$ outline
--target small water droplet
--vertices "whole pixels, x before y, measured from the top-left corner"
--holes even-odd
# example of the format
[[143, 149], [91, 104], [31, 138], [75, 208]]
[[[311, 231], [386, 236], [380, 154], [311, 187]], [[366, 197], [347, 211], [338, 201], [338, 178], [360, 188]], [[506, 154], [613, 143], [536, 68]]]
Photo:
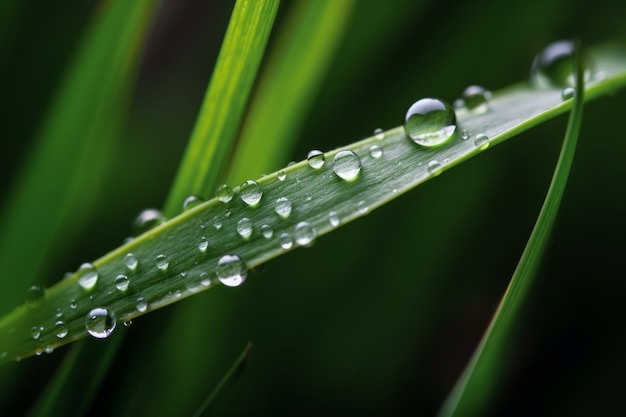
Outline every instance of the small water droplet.
[[44, 351], [46, 354], [50, 354], [53, 353], [54, 349], [51, 345], [47, 345], [44, 350]]
[[205, 201], [203, 198], [196, 195], [190, 195], [184, 200], [182, 208], [183, 208], [183, 211], [188, 210], [199, 205]]
[[130, 327], [132, 324], [133, 323], [132, 320], [127, 320], [123, 322], [123, 325], [126, 327]]
[[316, 236], [316, 231], [313, 227], [309, 222], [301, 222], [296, 225], [294, 233], [295, 240], [298, 245], [303, 246], [308, 246], [312, 244]]
[[138, 311], [139, 312], [146, 312], [148, 307], [147, 303], [144, 298], [145, 297], [139, 297], [136, 299], [137, 305], [136, 303], [136, 308]]
[[470, 134], [467, 130], [463, 129], [461, 132], [461, 137], [464, 141], [465, 140], [469, 139], [470, 135]]
[[124, 259], [124, 263], [129, 271], [135, 271], [137, 268], [138, 264], [138, 260], [136, 256], [132, 253], [129, 253], [125, 255]]
[[25, 303], [30, 307], [34, 307], [38, 306], [42, 304], [45, 298], [45, 291], [43, 287], [36, 285], [32, 285], [26, 292]]
[[291, 213], [292, 209], [292, 205], [290, 200], [285, 197], [281, 197], [277, 199], [275, 207], [275, 211], [281, 218], [285, 219], [289, 217]]
[[262, 190], [260, 186], [257, 182], [252, 180], [248, 180], [241, 185], [240, 190], [240, 196], [243, 201], [250, 206], [256, 206], [261, 199], [263, 194]]
[[371, 157], [377, 159], [381, 157], [382, 155], [382, 149], [377, 145], [372, 145], [369, 150], [369, 153]]
[[217, 192], [217, 196], [220, 201], [224, 203], [227, 203], [231, 201], [234, 196], [234, 193], [230, 186], [227, 185], [227, 184], [223, 184], [218, 187]]
[[282, 170], [278, 172], [277, 177], [279, 181], [284, 181], [286, 178], [286, 173]]
[[385, 135], [385, 134], [383, 130], [384, 129], [378, 128], [374, 130], [374, 135], [376, 139], [380, 140], [384, 139]]
[[60, 307], [59, 306], [56, 310], [56, 312], [55, 316], [58, 318], [62, 317], [63, 315], [63, 313]]
[[488, 109], [488, 101], [491, 96], [491, 92], [490, 92], [481, 86], [475, 85], [469, 85], [463, 92], [462, 96], [464, 103], [468, 110], [476, 114], [480, 114], [485, 113]]
[[357, 204], [357, 210], [359, 214], [364, 215], [369, 211], [369, 208], [365, 202], [366, 201], [359, 201]]
[[340, 223], [341, 221], [339, 216], [337, 212], [335, 211], [331, 211], [329, 214], [329, 222], [332, 227], [337, 227]]
[[347, 181], [352, 181], [357, 178], [361, 170], [361, 161], [357, 154], [352, 151], [340, 151], [335, 156], [333, 162], [333, 170], [336, 175]]
[[434, 98], [425, 98], [419, 100], [409, 107], [405, 117], [404, 126], [406, 134], [417, 144], [426, 147], [433, 147], [441, 145], [448, 141], [453, 135], [456, 129], [456, 116], [452, 107], [444, 101]]
[[230, 209], [226, 209], [228, 210], [225, 210], [224, 215], [227, 219], [228, 218], [231, 216], [232, 212]]
[[[575, 70], [574, 63], [574, 57], [575, 44], [570, 40], [560, 40], [549, 45], [542, 50], [534, 59], [531, 70], [531, 81], [535, 86], [543, 88], [573, 86]], [[582, 58], [586, 60], [583, 64], [585, 68], [584, 75], [585, 80], [588, 81], [591, 75], [586, 57]]]
[[208, 273], [206, 272], [202, 272], [200, 275], [201, 285], [205, 286], [206, 287], [210, 286], [212, 283], [212, 281]]
[[474, 145], [481, 150], [484, 150], [488, 148], [490, 144], [489, 138], [486, 134], [478, 133], [474, 138]]
[[135, 219], [133, 223], [133, 235], [137, 236], [150, 230], [165, 222], [166, 220], [165, 216], [158, 210], [153, 208], [149, 208], [142, 211]]
[[280, 246], [284, 249], [290, 249], [293, 245], [293, 239], [288, 233], [284, 232], [280, 234], [279, 239]]
[[230, 254], [221, 257], [218, 262], [216, 270], [217, 276], [220, 282], [225, 285], [231, 287], [235, 287], [240, 285], [245, 281], [246, 277], [247, 267], [244, 261], [239, 256]]
[[116, 326], [116, 317], [113, 311], [111, 311], [105, 308], [99, 307], [91, 310], [87, 315], [85, 319], [85, 326], [88, 333], [95, 338], [107, 338], [112, 333]]
[[576, 93], [576, 89], [573, 87], [565, 87], [562, 91], [562, 98], [564, 101], [567, 100], [572, 99], [575, 97]]
[[251, 235], [253, 231], [253, 226], [252, 221], [248, 218], [243, 217], [245, 218], [240, 219], [237, 225], [237, 232], [245, 239], [249, 238]]
[[115, 278], [114, 283], [115, 287], [119, 290], [122, 291], [126, 291], [128, 288], [130, 281], [128, 277], [126, 275], [120, 274]]
[[309, 166], [315, 169], [320, 169], [324, 164], [325, 160], [323, 152], [322, 152], [318, 150], [313, 150], [308, 153], [307, 158], [307, 159]]
[[73, 309], [77, 309], [78, 307], [78, 305], [76, 301], [74, 300], [76, 299], [72, 299], [70, 303], [70, 308]]
[[43, 327], [39, 326], [33, 326], [30, 333], [31, 337], [35, 340], [38, 340], [41, 334], [41, 333], [44, 329]]
[[203, 236], [202, 238], [201, 236], [198, 246], [199, 251], [205, 253], [208, 247], [208, 242], [207, 238]]
[[55, 324], [55, 330], [57, 338], [62, 339], [66, 337], [68, 333], [68, 328], [67, 324], [63, 321], [57, 321]]
[[427, 166], [427, 170], [430, 175], [435, 176], [439, 175], [440, 174], [442, 169], [442, 165], [439, 161], [435, 160], [432, 160], [428, 162]]
[[158, 269], [162, 271], [166, 271], [168, 269], [169, 263], [169, 262], [166, 255], [162, 254], [161, 254], [156, 257], [156, 265]]
[[218, 215], [213, 218], [213, 225], [216, 230], [217, 230], [221, 229], [222, 225], [222, 223]]
[[96, 268], [90, 263], [84, 263], [79, 267], [78, 276], [78, 282], [81, 287], [86, 290], [90, 290], [94, 288], [98, 280], [98, 272]]

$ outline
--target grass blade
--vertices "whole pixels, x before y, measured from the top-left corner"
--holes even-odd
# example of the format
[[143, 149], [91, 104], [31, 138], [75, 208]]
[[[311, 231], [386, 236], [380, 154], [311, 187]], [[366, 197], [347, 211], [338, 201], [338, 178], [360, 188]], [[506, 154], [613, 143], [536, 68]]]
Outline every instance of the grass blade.
[[497, 393], [497, 384], [503, 380], [503, 366], [506, 356], [506, 351], [511, 349], [511, 337], [517, 326], [523, 306], [524, 299], [527, 295], [538, 270], [552, 230], [573, 161], [582, 119], [584, 100], [584, 70], [582, 61], [578, 58], [576, 85], [577, 94], [574, 101], [561, 151], [548, 192], [534, 228], [507, 289], [493, 318], [477, 349], [440, 412], [443, 417], [483, 415], [490, 401]]
[[231, 151], [240, 122], [268, 39], [279, 4], [278, 0], [240, 0], [236, 3], [214, 72], [187, 149], [165, 206], [164, 212], [168, 217], [180, 213], [182, 203], [186, 197], [192, 194], [203, 195], [212, 195], [220, 178], [223, 174], [224, 165]]

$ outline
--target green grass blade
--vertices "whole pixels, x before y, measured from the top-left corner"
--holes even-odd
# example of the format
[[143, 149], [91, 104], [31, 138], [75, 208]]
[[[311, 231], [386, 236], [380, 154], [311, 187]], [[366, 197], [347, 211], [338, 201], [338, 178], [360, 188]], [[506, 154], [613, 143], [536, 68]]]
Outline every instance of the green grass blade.
[[[572, 100], [562, 101], [560, 89], [535, 89], [525, 83], [495, 93], [489, 103], [490, 111], [477, 115], [460, 109], [457, 113], [458, 129], [470, 131], [472, 138], [480, 131], [489, 136], [491, 142], [476, 144], [457, 135], [450, 144], [436, 149], [421, 150], [409, 139], [401, 126], [385, 132], [384, 138], [372, 137], [324, 154], [327, 162], [319, 169], [313, 169], [304, 161], [262, 178], [258, 182], [263, 192], [260, 204], [252, 208], [241, 199], [237, 187], [235, 198], [226, 203], [213, 199], [191, 209], [109, 253], [95, 262], [99, 277], [94, 289], [85, 290], [78, 284], [79, 272], [49, 289], [43, 302], [35, 308], [20, 306], [0, 321], [0, 352], [5, 352], [4, 361], [33, 354], [48, 346], [52, 348], [86, 336], [85, 318], [91, 309], [104, 306], [114, 312], [118, 321], [128, 320], [217, 285], [218, 260], [226, 254], [236, 254], [244, 260], [249, 269], [296, 248], [311, 243], [302, 222], [309, 223], [318, 238], [380, 206], [465, 160], [481, 153], [491, 145], [497, 144], [541, 122], [568, 110], [572, 105]], [[599, 47], [590, 51], [597, 66], [603, 70], [604, 78], [591, 82], [586, 88], [587, 100], [626, 84], [626, 51], [616, 47]], [[350, 150], [360, 157], [362, 169], [358, 178], [352, 182], [344, 181], [333, 173], [333, 159], [341, 150]], [[292, 202], [292, 214], [283, 220], [275, 213], [275, 202], [283, 196]], [[58, 339], [55, 334], [55, 314], [60, 308], [69, 330], [67, 336]], [[244, 239], [237, 230], [243, 218], [251, 219], [254, 232]], [[130, 285], [126, 291], [118, 291], [113, 282], [119, 274], [129, 275]], [[136, 269], [128, 268], [124, 260], [128, 253], [134, 254], [140, 263]], [[29, 335], [33, 326], [44, 327], [37, 341]], [[374, 144], [380, 148], [382, 156], [375, 158], [370, 155], [370, 149]], [[147, 303], [146, 309], [138, 308], [139, 296]], [[167, 265], [157, 262], [160, 255], [167, 256]], [[263, 232], [265, 224], [272, 230], [272, 235]], [[72, 299], [76, 302], [75, 308], [69, 305]]]
[[535, 225], [513, 276], [496, 312], [477, 349], [443, 407], [439, 415], [447, 417], [484, 415], [489, 404], [498, 393], [497, 385], [502, 382], [505, 368], [504, 364], [507, 353], [512, 347], [512, 336], [515, 331], [521, 315], [523, 304], [538, 270], [554, 224], [572, 165], [581, 125], [584, 101], [584, 69], [582, 61], [578, 58], [576, 89], [579, 93], [575, 97], [560, 155], [543, 205]]
[[279, 0], [237, 0], [218, 59], [187, 149], [165, 206], [164, 213], [168, 216], [179, 214], [184, 199], [191, 194], [204, 195], [213, 195], [217, 184], [223, 173], [224, 167], [233, 146], [238, 128], [259, 66], [267, 43], [279, 4]]
[[296, 143], [291, 139], [297, 135], [320, 86], [345, 30], [355, 1], [309, 0], [294, 4], [290, 17], [283, 28], [257, 89], [240, 136], [227, 179], [227, 183], [240, 184], [254, 174], [273, 171], [286, 163]]

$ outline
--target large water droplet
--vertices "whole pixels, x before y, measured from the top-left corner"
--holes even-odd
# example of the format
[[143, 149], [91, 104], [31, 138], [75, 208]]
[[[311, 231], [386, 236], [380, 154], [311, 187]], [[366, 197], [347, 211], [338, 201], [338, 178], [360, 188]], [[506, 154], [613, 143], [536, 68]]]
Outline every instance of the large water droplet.
[[199, 251], [205, 253], [208, 247], [208, 241], [206, 237], [201, 237], [198, 246]]
[[30, 307], [35, 307], [39, 305], [44, 302], [45, 296], [45, 289], [37, 285], [32, 285], [26, 292], [25, 303]]
[[190, 195], [184, 200], [183, 205], [183, 210], [189, 210], [194, 207], [198, 206], [200, 204], [205, 201], [203, 198], [196, 195]]
[[128, 288], [130, 282], [129, 279], [126, 275], [121, 274], [116, 277], [116, 279], [115, 277], [114, 284], [118, 290], [122, 291], [126, 291]]
[[322, 152], [318, 150], [313, 150], [308, 153], [307, 158], [307, 159], [309, 166], [315, 169], [320, 169], [324, 164], [325, 160], [323, 152]]
[[407, 134], [416, 144], [426, 147], [433, 147], [441, 145], [448, 141], [453, 135], [456, 129], [456, 116], [452, 107], [447, 103], [441, 100], [433, 98], [425, 98], [417, 101], [407, 111], [404, 122], [404, 127]]
[[377, 145], [372, 145], [369, 150], [369, 153], [371, 157], [377, 159], [381, 157], [382, 155], [382, 149]]
[[280, 246], [284, 249], [290, 249], [293, 245], [293, 239], [288, 233], [284, 232], [280, 234], [279, 239]]
[[[575, 70], [574, 63], [574, 56], [575, 44], [570, 40], [563, 40], [552, 43], [545, 48], [534, 58], [531, 70], [531, 80], [536, 87], [560, 87], [573, 86]], [[584, 77], [587, 82], [590, 77], [587, 62], [582, 63], [585, 66]]]
[[312, 225], [308, 222], [299, 222], [295, 228], [294, 235], [296, 243], [302, 246], [308, 246], [312, 244], [316, 236], [316, 231]]
[[158, 210], [153, 208], [149, 208], [144, 210], [138, 215], [134, 221], [133, 226], [133, 233], [135, 237], [165, 222], [167, 220], [162, 213]]
[[262, 190], [260, 186], [257, 182], [252, 180], [248, 180], [241, 185], [240, 190], [240, 196], [243, 201], [247, 204], [251, 206], [256, 206], [261, 199], [263, 194]]
[[129, 253], [125, 255], [124, 259], [124, 263], [129, 271], [135, 271], [137, 268], [138, 264], [138, 260], [136, 256], [132, 253]]
[[478, 133], [474, 138], [474, 145], [481, 150], [484, 150], [488, 148], [490, 144], [489, 137], [482, 133]]
[[292, 209], [292, 205], [290, 200], [285, 197], [281, 197], [277, 199], [275, 207], [275, 212], [281, 217], [285, 219], [288, 218], [291, 213]]
[[99, 307], [91, 310], [87, 315], [85, 319], [85, 324], [87, 332], [92, 336], [96, 338], [107, 338], [112, 333], [116, 326], [116, 317], [113, 311], [111, 311], [105, 308]]
[[240, 285], [245, 281], [247, 268], [246, 264], [239, 256], [230, 254], [221, 257], [218, 262], [216, 270], [217, 276], [220, 282], [225, 285], [231, 287], [235, 287]]
[[267, 224], [263, 224], [261, 227], [261, 232], [264, 238], [269, 239], [273, 236], [273, 231], [269, 225]]
[[475, 85], [471, 85], [466, 88], [463, 92], [462, 97], [465, 105], [467, 109], [474, 113], [479, 114], [486, 112], [488, 109], [488, 101], [491, 96], [491, 92], [490, 92], [481, 86]]
[[347, 181], [352, 181], [357, 178], [361, 170], [361, 161], [357, 154], [352, 151], [340, 151], [335, 156], [333, 162], [333, 170], [336, 175]]
[[341, 221], [339, 216], [337, 212], [335, 211], [331, 211], [329, 214], [329, 224], [330, 222], [331, 226], [336, 227], [340, 224]]
[[98, 272], [96, 268], [90, 263], [83, 263], [80, 267], [78, 273], [78, 282], [80, 286], [86, 290], [91, 290], [96, 284], [98, 280]]
[[57, 337], [57, 338], [62, 339], [66, 337], [68, 333], [68, 328], [67, 324], [63, 321], [57, 321], [55, 324], [55, 333]]
[[162, 271], [166, 271], [167, 270], [169, 266], [169, 262], [166, 255], [162, 254], [159, 254], [156, 258], [156, 265], [158, 269]]
[[220, 201], [224, 203], [227, 203], [233, 199], [234, 193], [232, 189], [227, 184], [223, 184], [218, 187], [217, 192], [217, 196]]
[[240, 219], [237, 225], [237, 232], [245, 239], [249, 238], [251, 235], [253, 231], [253, 226], [252, 221], [248, 218], [243, 217], [245, 218]]

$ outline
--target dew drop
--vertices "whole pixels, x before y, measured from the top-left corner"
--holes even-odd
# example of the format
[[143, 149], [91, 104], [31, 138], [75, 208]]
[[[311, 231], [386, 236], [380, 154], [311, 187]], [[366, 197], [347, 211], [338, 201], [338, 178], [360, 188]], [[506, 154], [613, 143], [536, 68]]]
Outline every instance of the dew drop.
[[227, 203], [231, 201], [234, 196], [234, 193], [232, 189], [227, 184], [223, 184], [218, 187], [217, 192], [217, 196], [220, 201], [224, 203]]
[[219, 217], [217, 216], [216, 215], [213, 219], [213, 225], [216, 230], [217, 230], [221, 229], [222, 225], [222, 223]]
[[123, 325], [126, 327], [130, 327], [132, 324], [132, 320], [127, 320], [123, 322]]
[[290, 249], [293, 245], [293, 239], [288, 233], [284, 232], [280, 234], [279, 239], [280, 246], [284, 249]]
[[105, 308], [100, 307], [91, 310], [87, 315], [85, 319], [85, 326], [88, 333], [95, 338], [107, 338], [112, 333], [116, 326], [116, 317], [113, 311], [111, 311]]
[[208, 247], [208, 240], [205, 238], [207, 237], [201, 237], [198, 246], [199, 251], [205, 253]]
[[366, 201], [359, 201], [357, 204], [357, 210], [359, 214], [364, 215], [369, 211], [369, 208], [365, 202]]
[[230, 287], [235, 287], [240, 285], [245, 281], [247, 268], [246, 264], [239, 256], [230, 254], [221, 257], [218, 261], [216, 271], [219, 281], [223, 284]]
[[310, 222], [299, 222], [295, 228], [294, 235], [296, 243], [302, 246], [308, 246], [312, 244], [316, 236], [316, 231], [313, 227]]
[[136, 300], [136, 308], [138, 312], [146, 312], [148, 307], [147, 303], [144, 298], [145, 297], [138, 297]]
[[567, 100], [574, 98], [576, 94], [576, 89], [573, 87], [565, 87], [562, 91], [562, 98], [564, 101]]
[[169, 266], [169, 262], [166, 255], [162, 254], [161, 254], [156, 257], [156, 265], [158, 269], [162, 271], [166, 271], [167, 270]]
[[120, 274], [115, 278], [114, 283], [115, 287], [119, 290], [122, 291], [126, 291], [128, 288], [130, 282], [128, 277], [126, 275]]
[[315, 169], [320, 169], [324, 164], [325, 160], [323, 152], [322, 152], [318, 150], [313, 150], [308, 153], [307, 158], [307, 159], [309, 166]]
[[377, 145], [372, 145], [369, 150], [369, 153], [371, 157], [377, 159], [381, 157], [382, 155], [382, 149]]
[[53, 353], [54, 349], [51, 345], [47, 345], [44, 350], [44, 351], [46, 354], [50, 354]]
[[142, 211], [135, 219], [133, 223], [133, 235], [137, 236], [150, 230], [166, 221], [166, 219], [162, 213], [158, 210], [153, 208], [149, 208]]
[[79, 268], [78, 275], [78, 282], [81, 287], [86, 290], [90, 290], [94, 288], [98, 280], [98, 272], [96, 268], [90, 263], [83, 263]]
[[[538, 87], [560, 87], [573, 86], [575, 81], [574, 76], [575, 72], [574, 61], [574, 55], [575, 45], [573, 41], [569, 40], [560, 40], [549, 45], [542, 50], [534, 59], [531, 70], [531, 80], [534, 85]], [[588, 69], [588, 62], [584, 62], [585, 69], [584, 74], [585, 81], [588, 81], [591, 75]]]
[[329, 222], [332, 227], [337, 227], [340, 223], [341, 221], [339, 216], [337, 212], [335, 211], [331, 211], [329, 214]]
[[433, 98], [425, 98], [419, 100], [410, 106], [406, 114], [404, 122], [404, 128], [407, 135], [417, 144], [426, 147], [433, 147], [441, 145], [448, 141], [453, 135], [456, 129], [456, 116], [452, 107], [447, 103], [441, 100]]
[[428, 162], [427, 166], [427, 170], [430, 175], [435, 176], [439, 175], [440, 174], [442, 169], [442, 165], [439, 161], [435, 160], [432, 160]]
[[41, 334], [41, 333], [44, 329], [43, 327], [39, 326], [33, 326], [30, 333], [31, 337], [35, 340], [38, 340]]
[[282, 170], [278, 172], [277, 177], [279, 181], [284, 181], [286, 178], [286, 173]]
[[138, 260], [136, 256], [132, 253], [129, 253], [125, 255], [124, 259], [124, 263], [129, 271], [135, 271], [137, 268], [138, 264]]
[[210, 286], [212, 283], [212, 281], [207, 272], [202, 272], [200, 275], [201, 285], [205, 286], [206, 287]]
[[25, 303], [30, 307], [36, 307], [42, 304], [45, 298], [45, 291], [43, 287], [36, 285], [32, 285], [26, 292]]
[[57, 321], [55, 324], [55, 331], [57, 338], [62, 339], [66, 337], [68, 333], [68, 328], [67, 324], [63, 321]]
[[190, 195], [184, 200], [183, 205], [183, 210], [190, 210], [190, 209], [199, 205], [206, 200], [203, 199], [203, 198], [196, 195]]
[[250, 206], [256, 206], [262, 198], [263, 193], [260, 186], [257, 182], [252, 180], [248, 180], [241, 185], [240, 190], [240, 196], [243, 201]]
[[467, 130], [463, 129], [461, 132], [461, 137], [464, 141], [465, 140], [469, 139], [470, 135], [470, 134]]
[[266, 239], [270, 239], [273, 235], [273, 231], [269, 225], [267, 224], [265, 224], [261, 226], [261, 232], [264, 238]]
[[76, 301], [74, 300], [76, 299], [72, 299], [70, 302], [70, 308], [73, 309], [77, 309], [78, 307], [78, 305]]
[[383, 130], [384, 129], [378, 128], [374, 130], [374, 135], [376, 139], [380, 140], [384, 139], [385, 135], [385, 134]]
[[237, 225], [237, 231], [244, 239], [248, 239], [251, 235], [253, 231], [253, 226], [252, 221], [248, 218], [243, 217], [245, 218], [240, 219]]
[[281, 218], [285, 219], [289, 217], [291, 213], [292, 209], [292, 205], [290, 200], [285, 197], [281, 197], [277, 199], [275, 207], [275, 211]]
[[488, 148], [490, 144], [489, 138], [486, 134], [478, 133], [474, 138], [474, 145], [481, 150], [484, 150]]
[[485, 113], [488, 109], [488, 101], [491, 96], [491, 92], [490, 92], [481, 86], [475, 85], [469, 85], [463, 92], [462, 97], [465, 105], [467, 109], [473, 113], [478, 114]]
[[335, 156], [333, 162], [333, 170], [336, 175], [347, 181], [352, 181], [357, 178], [361, 170], [361, 161], [357, 154], [352, 151], [340, 151]]

